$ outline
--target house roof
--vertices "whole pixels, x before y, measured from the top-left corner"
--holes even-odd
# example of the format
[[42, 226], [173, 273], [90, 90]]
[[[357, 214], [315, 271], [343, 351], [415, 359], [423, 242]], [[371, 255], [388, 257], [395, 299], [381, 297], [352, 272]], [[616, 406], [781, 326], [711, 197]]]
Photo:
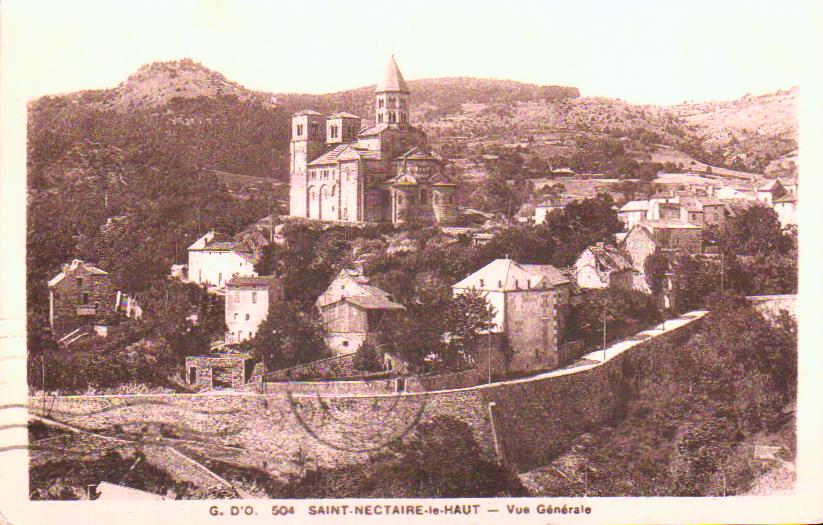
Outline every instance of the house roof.
[[614, 246], [600, 243], [600, 244], [588, 247], [585, 249], [593, 254], [598, 266], [598, 270], [610, 272], [620, 271], [632, 269], [633, 265], [631, 261], [631, 256], [626, 252]]
[[642, 226], [647, 229], [700, 229], [700, 227], [679, 219], [656, 219], [654, 220], [644, 220], [639, 222], [638, 225]]
[[68, 273], [72, 273], [82, 266], [89, 274], [96, 275], [108, 275], [108, 272], [102, 270], [90, 264], [86, 263], [79, 259], [74, 259], [71, 263], [63, 265], [61, 272], [48, 281], [48, 286], [50, 287], [54, 286], [63, 280]]
[[569, 283], [569, 279], [556, 268], [550, 265], [521, 264], [509, 259], [497, 259], [452, 286], [453, 289], [473, 289], [491, 291], [509, 291], [533, 289], [548, 289], [563, 284]]
[[635, 201], [630, 201], [622, 206], [619, 210], [620, 212], [641, 211], [647, 211], [650, 205], [649, 201], [641, 200], [633, 200]]
[[348, 112], [342, 111], [344, 112], [338, 112], [328, 116], [327, 120], [344, 118], [351, 119], [363, 119], [359, 116]]
[[773, 199], [773, 203], [783, 203], [796, 202], [798, 197], [794, 194], [790, 193], [786, 193], [786, 194], [780, 197]]
[[394, 55], [392, 55], [387, 65], [386, 66], [384, 75], [378, 83], [375, 90], [377, 92], [389, 91], [393, 92], [410, 93], [409, 89], [396, 62]]
[[321, 308], [343, 301], [348, 302], [364, 309], [391, 310], [405, 309], [402, 305], [393, 301], [388, 293], [377, 287], [368, 284], [369, 279], [358, 270], [352, 269], [342, 269], [323, 294], [317, 300], [315, 304]]
[[782, 188], [782, 185], [779, 179], [775, 179], [768, 182], [757, 188], [757, 192], [766, 192], [774, 190], [779, 184]]
[[442, 161], [443, 157], [438, 154], [428, 147], [422, 146], [417, 146], [396, 157], [399, 160], [433, 160]]
[[271, 275], [265, 276], [234, 276], [226, 282], [226, 286], [249, 286], [270, 285], [279, 282], [280, 280], [277, 276]]
[[322, 116], [322, 114], [316, 111], [309, 109], [305, 109], [294, 113], [294, 116], [302, 116], [309, 115]]

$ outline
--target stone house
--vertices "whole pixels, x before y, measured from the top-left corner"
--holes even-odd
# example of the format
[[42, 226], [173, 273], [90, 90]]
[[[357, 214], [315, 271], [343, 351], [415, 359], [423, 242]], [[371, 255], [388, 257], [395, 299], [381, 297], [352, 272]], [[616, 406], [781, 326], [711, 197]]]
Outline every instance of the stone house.
[[783, 196], [788, 192], [781, 182], [779, 178], [770, 181], [757, 188], [757, 200], [762, 203], [772, 207], [774, 200]]
[[186, 357], [185, 369], [186, 373], [185, 380], [187, 384], [202, 389], [225, 389], [242, 390], [251, 377], [254, 368], [251, 356], [247, 354], [224, 354], [213, 356], [192, 356]]
[[[491, 329], [478, 348], [478, 366], [483, 359], [480, 355], [482, 350], [487, 350], [486, 359], [492, 363], [492, 373], [511, 372], [526, 372], [556, 368], [560, 363], [560, 348], [564, 341], [565, 323], [569, 305], [571, 284], [569, 279], [553, 266], [547, 265], [521, 264], [509, 259], [497, 259], [452, 286], [453, 294], [457, 295], [471, 290], [479, 292], [486, 298], [495, 311]], [[509, 357], [504, 356], [504, 350], [500, 345], [504, 340], [508, 346]]]
[[630, 254], [616, 247], [601, 242], [586, 248], [577, 259], [572, 270], [579, 288], [593, 288], [598, 289], [609, 288], [632, 289], [634, 269]]
[[257, 275], [254, 269], [254, 256], [250, 253], [246, 252], [239, 243], [229, 240], [222, 235], [211, 230], [200, 238], [188, 248], [188, 278], [191, 282], [212, 287], [223, 288], [226, 282], [234, 276], [253, 276]]
[[636, 226], [647, 230], [651, 235], [657, 247], [663, 250], [673, 252], [694, 254], [702, 252], [702, 228], [685, 221], [677, 219], [659, 219], [653, 220], [643, 221]]
[[624, 224], [627, 231], [631, 230], [636, 224], [642, 220], [645, 220], [649, 211], [650, 205], [649, 201], [645, 200], [635, 200], [627, 203], [622, 206], [617, 213], [619, 219]]
[[374, 340], [382, 323], [391, 322], [393, 317], [405, 308], [400, 304], [395, 302], [389, 293], [369, 284], [368, 278], [359, 270], [343, 269], [335, 278], [323, 294], [317, 299], [316, 304], [326, 332], [326, 345], [336, 355], [355, 352], [366, 340]]
[[64, 264], [61, 272], [48, 281], [49, 297], [49, 316], [50, 324], [55, 334], [60, 335], [81, 327], [90, 327], [103, 322], [104, 318], [115, 314], [117, 310], [117, 292], [110, 276], [107, 272], [75, 258], [70, 264]]
[[797, 194], [789, 192], [784, 195], [773, 200], [773, 207], [778, 216], [778, 217], [783, 228], [797, 224], [796, 214], [797, 204]]
[[725, 223], [727, 212], [725, 203], [721, 200], [715, 197], [694, 197], [682, 197], [680, 200], [680, 213], [678, 217], [673, 217], [700, 227], [711, 226], [721, 226]]
[[268, 316], [272, 308], [278, 303], [284, 301], [284, 289], [282, 280], [275, 276], [234, 276], [226, 283], [225, 300], [225, 320], [227, 327], [225, 342], [229, 344], [238, 343], [254, 338], [259, 326]]

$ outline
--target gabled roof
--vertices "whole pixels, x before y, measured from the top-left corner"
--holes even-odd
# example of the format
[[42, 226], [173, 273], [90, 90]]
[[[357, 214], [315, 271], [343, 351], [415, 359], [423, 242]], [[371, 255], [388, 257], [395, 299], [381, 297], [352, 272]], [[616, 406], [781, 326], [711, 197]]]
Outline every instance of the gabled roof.
[[656, 219], [654, 220], [644, 220], [639, 222], [638, 225], [650, 230], [659, 229], [700, 229], [700, 227], [679, 219]]
[[70, 273], [74, 272], [81, 267], [89, 274], [94, 275], [108, 275], [108, 272], [102, 270], [78, 259], [74, 259], [70, 264], [64, 264], [61, 272], [47, 282], [49, 287], [54, 286], [60, 282]]
[[345, 143], [336, 145], [327, 150], [317, 158], [309, 163], [309, 165], [314, 165], [331, 164], [337, 162], [339, 158], [344, 152], [351, 153], [346, 151], [351, 149], [354, 154], [358, 152], [348, 144]]
[[452, 286], [453, 289], [474, 289], [484, 291], [509, 291], [535, 289], [549, 289], [559, 285], [569, 283], [569, 279], [562, 274], [558, 269], [550, 265], [521, 264], [509, 259], [497, 259]]
[[773, 199], [773, 203], [783, 203], [796, 202], [798, 197], [794, 194], [790, 193], [786, 193], [786, 194], [780, 197]]
[[389, 127], [389, 125], [385, 123], [380, 123], [363, 129], [359, 132], [359, 136], [371, 136], [378, 135]]
[[271, 275], [265, 276], [234, 276], [226, 282], [226, 286], [264, 286], [279, 282], [280, 280], [277, 276]]
[[406, 93], [410, 92], [396, 62], [394, 55], [392, 55], [385, 69], [385, 73], [376, 87], [375, 92], [382, 92], [386, 91]]
[[782, 186], [780, 179], [774, 179], [757, 188], [757, 192], [769, 192], [775, 189], [779, 185], [781, 188]]
[[404, 309], [402, 305], [393, 301], [388, 293], [374, 286], [368, 284], [369, 280], [358, 270], [342, 269], [326, 290], [316, 301], [316, 306], [322, 308], [343, 301], [353, 304], [361, 308], [368, 309], [397, 310]]
[[633, 265], [631, 261], [631, 256], [624, 251], [611, 245], [600, 244], [587, 247], [581, 257], [585, 254], [586, 251], [592, 253], [598, 266], [597, 270], [608, 272], [622, 271], [632, 269]]
[[338, 112], [331, 115], [327, 116], [327, 120], [344, 118], [349, 119], [363, 119], [359, 116], [348, 112]]
[[622, 206], [619, 210], [620, 212], [641, 211], [645, 211], [649, 210], [649, 201], [643, 200], [636, 200], [634, 201], [630, 201]]
[[399, 160], [433, 160], [440, 161], [444, 160], [442, 156], [438, 154], [430, 148], [426, 146], [417, 146], [396, 157]]

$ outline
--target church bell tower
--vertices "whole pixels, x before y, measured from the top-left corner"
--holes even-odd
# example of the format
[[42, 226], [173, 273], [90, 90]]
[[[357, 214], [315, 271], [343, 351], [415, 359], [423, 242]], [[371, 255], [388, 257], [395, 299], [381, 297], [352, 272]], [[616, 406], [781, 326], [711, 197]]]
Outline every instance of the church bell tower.
[[409, 104], [410, 92], [393, 55], [386, 67], [384, 76], [377, 85], [375, 93], [375, 124], [387, 124], [393, 127], [409, 125]]

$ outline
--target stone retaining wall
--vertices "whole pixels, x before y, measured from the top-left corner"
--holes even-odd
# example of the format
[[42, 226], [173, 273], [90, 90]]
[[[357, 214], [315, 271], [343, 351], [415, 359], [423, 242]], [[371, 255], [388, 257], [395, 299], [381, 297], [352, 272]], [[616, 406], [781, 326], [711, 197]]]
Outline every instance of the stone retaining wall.
[[340, 379], [357, 378], [363, 378], [364, 372], [354, 369], [353, 363], [354, 353], [350, 353], [319, 360], [289, 368], [270, 372], [266, 376], [267, 381], [279, 381], [310, 380], [314, 381]]
[[[522, 472], [548, 463], [582, 433], [615, 419], [654, 366], [654, 355], [686, 340], [695, 329], [704, 311], [667, 322], [665, 329], [646, 330], [631, 340], [620, 342], [605, 351], [590, 353], [569, 368], [517, 380], [446, 391], [399, 394], [358, 394], [281, 391], [264, 395], [245, 392], [228, 393], [119, 396], [59, 396], [46, 405], [51, 417], [80, 427], [100, 429], [100, 432], [139, 434], [148, 422], [161, 423], [165, 436], [184, 440], [189, 449], [210, 455], [218, 454], [238, 464], [266, 469], [274, 474], [298, 471], [301, 460], [316, 460], [320, 467], [338, 467], [367, 460], [368, 454], [409, 433], [419, 422], [446, 415], [468, 424], [483, 453], [497, 459], [499, 450], [505, 454], [504, 460]], [[30, 412], [41, 413], [40, 399], [30, 399]]]

